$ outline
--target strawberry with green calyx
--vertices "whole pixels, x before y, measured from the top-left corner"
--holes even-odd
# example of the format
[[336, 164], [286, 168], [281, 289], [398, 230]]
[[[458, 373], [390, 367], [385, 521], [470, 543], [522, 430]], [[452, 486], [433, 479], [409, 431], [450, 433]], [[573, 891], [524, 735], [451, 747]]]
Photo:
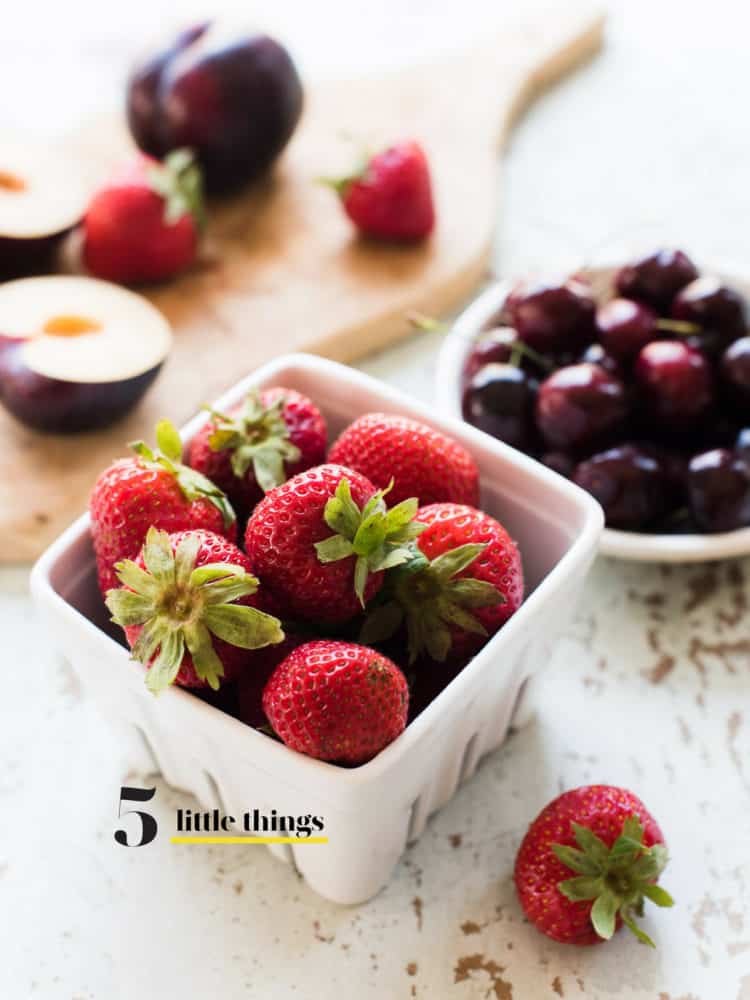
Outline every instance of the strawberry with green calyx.
[[164, 280], [185, 269], [194, 261], [205, 222], [200, 169], [189, 149], [178, 149], [169, 154], [162, 163], [142, 154], [134, 158], [110, 181], [96, 193], [89, 204], [83, 224], [83, 257], [87, 270], [100, 278], [123, 283]]
[[381, 588], [385, 570], [411, 558], [412, 540], [419, 530], [410, 523], [417, 506], [414, 500], [387, 511], [382, 494], [367, 478], [344, 466], [329, 463], [302, 472], [268, 493], [251, 514], [245, 534], [245, 549], [281, 618], [330, 625], [351, 621]]
[[236, 523], [231, 505], [216, 485], [180, 462], [181, 442], [175, 428], [167, 421], [162, 421], [156, 430], [160, 449], [156, 452], [141, 442], [133, 444], [136, 455], [115, 462], [98, 477], [91, 494], [89, 506], [92, 538], [96, 557], [99, 586], [103, 594], [119, 584], [114, 567], [120, 559], [136, 557], [152, 525], [170, 532], [196, 528], [216, 532], [234, 541], [236, 535]]
[[379, 642], [392, 635], [405, 623], [408, 637], [409, 657], [412, 664], [423, 652], [437, 662], [474, 653], [519, 607], [523, 598], [523, 572], [517, 547], [500, 523], [485, 513], [465, 505], [443, 503], [420, 508], [415, 519], [424, 526], [417, 539], [414, 558], [389, 574], [383, 600], [369, 615], [359, 639], [365, 643]]
[[319, 410], [309, 398], [294, 390], [280, 387], [272, 387], [258, 392], [251, 392], [244, 401], [225, 414], [209, 409], [212, 418], [204, 424], [191, 441], [188, 453], [188, 464], [201, 472], [224, 490], [241, 516], [247, 516], [264, 494], [297, 473], [324, 461], [327, 437], [326, 424]]
[[314, 544], [318, 558], [323, 563], [330, 563], [351, 557], [355, 557], [354, 588], [361, 605], [365, 607], [365, 587], [369, 575], [394, 568], [412, 560], [414, 552], [410, 545], [425, 528], [414, 520], [418, 507], [418, 499], [408, 499], [388, 510], [383, 499], [392, 487], [375, 492], [361, 511], [352, 498], [348, 480], [342, 477], [333, 496], [327, 501], [324, 512], [324, 521], [336, 534]]
[[527, 917], [543, 933], [559, 942], [587, 945], [608, 941], [623, 924], [642, 942], [653, 947], [653, 942], [635, 922], [635, 916], [642, 916], [645, 899], [661, 907], [672, 907], [673, 899], [657, 882], [668, 861], [668, 852], [660, 829], [641, 801], [629, 791], [611, 786], [595, 785], [569, 790], [550, 803], [530, 826], [517, 855], [514, 876], [519, 899]]
[[284, 635], [279, 620], [256, 608], [258, 584], [246, 556], [225, 538], [206, 531], [165, 532], [150, 527], [142, 550], [136, 560], [123, 560], [115, 566], [122, 587], [110, 590], [105, 599], [114, 622], [124, 628], [134, 658], [148, 668], [146, 684], [155, 694], [175, 682], [183, 686], [219, 688], [222, 679], [232, 679], [247, 661], [249, 651], [283, 641]]

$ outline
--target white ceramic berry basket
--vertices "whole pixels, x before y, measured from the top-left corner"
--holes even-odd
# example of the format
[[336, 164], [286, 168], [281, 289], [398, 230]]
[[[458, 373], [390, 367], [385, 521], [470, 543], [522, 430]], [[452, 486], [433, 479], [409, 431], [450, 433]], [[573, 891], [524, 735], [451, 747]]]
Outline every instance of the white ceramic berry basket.
[[[711, 561], [750, 555], [750, 527], [716, 534], [664, 534], [633, 532], [604, 528], [600, 545], [600, 554], [629, 561], [683, 563]], [[444, 340], [439, 354], [435, 379], [436, 403], [443, 414], [462, 420], [460, 376], [469, 353], [478, 335], [500, 311], [512, 287], [512, 282], [503, 281], [491, 285], [476, 298], [457, 319], [450, 333]], [[597, 296], [603, 300], [611, 295], [611, 287], [615, 269], [611, 267], [580, 268], [578, 272], [590, 280]], [[750, 298], [750, 282], [720, 272], [721, 279]]]
[[[481, 472], [482, 506], [505, 524], [522, 550], [528, 597], [516, 614], [459, 675], [397, 739], [371, 762], [355, 769], [345, 769], [302, 756], [177, 687], [155, 698], [144, 686], [144, 672], [114, 638], [96, 584], [88, 516], [83, 514], [42, 556], [32, 572], [32, 590], [62, 652], [106, 714], [137, 727], [152, 752], [155, 764], [170, 784], [192, 792], [204, 806], [238, 815], [251, 808], [295, 814], [310, 813], [324, 816], [328, 845], [273, 845], [272, 852], [293, 864], [320, 895], [342, 903], [360, 903], [375, 894], [387, 881], [407, 842], [418, 838], [430, 814], [447, 802], [483, 756], [503, 743], [525, 681], [547, 661], [546, 650], [568, 618], [597, 548], [603, 520], [600, 507], [584, 492], [532, 460], [455, 419], [438, 415], [402, 394], [350, 368], [311, 356], [293, 355], [280, 358], [241, 381], [216, 402], [219, 409], [237, 403], [250, 388], [275, 384], [294, 388], [312, 397], [323, 410], [333, 436], [362, 412], [378, 410], [404, 414], [428, 422], [459, 439], [475, 457]], [[206, 417], [198, 416], [182, 429], [187, 442]]]

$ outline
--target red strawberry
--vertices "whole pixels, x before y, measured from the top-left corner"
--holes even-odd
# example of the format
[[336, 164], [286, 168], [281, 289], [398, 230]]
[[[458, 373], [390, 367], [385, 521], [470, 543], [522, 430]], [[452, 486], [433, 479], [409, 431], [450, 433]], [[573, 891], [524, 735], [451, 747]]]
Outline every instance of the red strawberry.
[[96, 556], [99, 584], [102, 593], [119, 584], [113, 565], [122, 558], [135, 558], [152, 524], [169, 532], [200, 528], [223, 535], [233, 541], [236, 536], [236, 522], [233, 510], [222, 492], [202, 475], [180, 463], [182, 444], [174, 427], [167, 421], [160, 421], [156, 431], [159, 451], [154, 452], [141, 441], [130, 445], [138, 457], [119, 460], [102, 473], [94, 485], [89, 505], [93, 543]]
[[416, 516], [417, 523], [426, 526], [417, 539], [418, 557], [396, 569], [390, 576], [385, 601], [370, 614], [360, 637], [364, 642], [376, 642], [392, 634], [405, 621], [408, 632], [410, 660], [414, 661], [425, 650], [434, 660], [445, 661], [449, 653], [452, 659], [476, 652], [522, 604], [524, 589], [522, 564], [517, 547], [501, 524], [488, 515], [470, 506], [444, 503], [420, 508]]
[[155, 694], [174, 682], [185, 687], [219, 687], [221, 679], [231, 680], [242, 667], [252, 668], [248, 652], [284, 640], [279, 620], [258, 609], [257, 580], [252, 574], [250, 561], [236, 546], [223, 537], [208, 531], [191, 530], [169, 534], [152, 527], [136, 560], [121, 560], [116, 567], [122, 587], [108, 591], [106, 602], [115, 622], [123, 627], [134, 658], [149, 668], [145, 683]]
[[363, 234], [379, 239], [403, 242], [415, 242], [427, 237], [434, 227], [435, 219], [429, 166], [423, 149], [416, 142], [406, 141], [395, 145], [371, 157], [357, 174], [328, 183], [338, 192], [347, 215]]
[[294, 475], [324, 461], [327, 436], [326, 423], [312, 400], [292, 389], [273, 387], [251, 395], [226, 415], [211, 411], [212, 417], [196, 434], [189, 447], [188, 464], [218, 485], [228, 495], [239, 516], [247, 516], [264, 494]]
[[245, 536], [245, 547], [274, 604], [284, 618], [299, 618], [328, 624], [349, 621], [382, 586], [384, 570], [407, 561], [412, 555], [406, 546], [417, 534], [412, 522], [417, 509], [416, 500], [408, 500], [387, 511], [381, 492], [363, 475], [338, 465], [325, 464], [303, 472], [268, 493], [255, 509], [248, 523]]
[[308, 640], [300, 636], [287, 633], [282, 643], [271, 645], [254, 653], [251, 666], [240, 673], [237, 682], [238, 718], [246, 724], [255, 728], [267, 726], [267, 719], [262, 706], [262, 697], [265, 686], [278, 665], [294, 650]]
[[654, 944], [634, 923], [634, 915], [642, 915], [644, 897], [661, 906], [674, 905], [670, 895], [656, 883], [669, 858], [662, 832], [641, 801], [629, 791], [607, 785], [593, 785], [567, 791], [549, 804], [531, 824], [517, 855], [514, 878], [519, 899], [528, 919], [544, 934], [559, 942], [586, 945], [608, 940], [624, 922], [643, 943]]
[[201, 171], [188, 150], [175, 150], [162, 163], [141, 154], [126, 166], [119, 175], [95, 194], [88, 208], [83, 225], [84, 238], [83, 255], [86, 268], [97, 277], [124, 283], [156, 281], [171, 277], [189, 266], [195, 258], [203, 222]]
[[344, 430], [329, 452], [329, 461], [345, 465], [368, 477], [377, 486], [384, 489], [393, 481], [391, 497], [394, 504], [409, 497], [417, 497], [422, 505], [439, 502], [465, 503], [476, 506], [479, 499], [479, 478], [477, 466], [469, 453], [456, 441], [431, 427], [405, 417], [379, 413], [369, 413], [359, 418]]
[[355, 765], [368, 761], [395, 739], [405, 728], [408, 709], [408, 688], [403, 674], [395, 664], [373, 649], [347, 642], [326, 639], [306, 643], [294, 650], [275, 670], [263, 692], [263, 707], [273, 729], [286, 745], [292, 749], [319, 759]]

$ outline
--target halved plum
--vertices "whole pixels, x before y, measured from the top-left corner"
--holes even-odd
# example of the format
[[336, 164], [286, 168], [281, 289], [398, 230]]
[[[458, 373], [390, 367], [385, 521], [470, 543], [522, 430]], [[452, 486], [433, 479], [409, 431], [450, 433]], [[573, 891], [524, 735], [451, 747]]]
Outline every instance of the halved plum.
[[51, 276], [23, 279], [0, 285], [0, 401], [19, 421], [42, 431], [63, 433], [99, 429], [116, 421], [135, 405], [157, 375], [169, 351], [172, 338], [168, 321], [147, 299], [116, 285], [88, 277]]

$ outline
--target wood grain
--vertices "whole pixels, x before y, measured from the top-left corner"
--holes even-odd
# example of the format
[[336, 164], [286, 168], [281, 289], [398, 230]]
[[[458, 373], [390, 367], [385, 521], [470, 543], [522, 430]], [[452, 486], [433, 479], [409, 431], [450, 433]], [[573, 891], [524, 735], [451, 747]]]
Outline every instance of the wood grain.
[[[34, 559], [85, 505], [94, 477], [136, 437], [149, 437], [157, 418], [167, 415], [179, 425], [202, 404], [260, 364], [281, 353], [303, 349], [348, 362], [409, 335], [406, 313], [415, 309], [438, 315], [459, 303], [480, 283], [486, 272], [497, 211], [497, 155], [515, 120], [535, 95], [594, 52], [601, 43], [602, 15], [588, 0], [576, 0], [560, 10], [548, 8], [543, 19], [533, 7], [474, 48], [385, 77], [326, 83], [310, 88], [303, 123], [274, 175], [239, 199], [213, 207], [203, 260], [189, 274], [146, 293], [173, 323], [177, 343], [159, 379], [135, 411], [108, 431], [71, 437], [47, 436], [26, 430], [2, 412], [0, 430], [4, 444], [0, 458], [0, 563]], [[327, 189], [315, 182], [316, 176], [340, 173], [352, 154], [344, 133], [363, 137], [373, 149], [404, 136], [421, 140], [432, 164], [438, 223], [433, 239], [416, 249], [380, 246], [357, 239]], [[118, 122], [98, 122], [76, 138], [75, 145], [92, 161], [107, 164], [127, 151], [128, 140]]]

